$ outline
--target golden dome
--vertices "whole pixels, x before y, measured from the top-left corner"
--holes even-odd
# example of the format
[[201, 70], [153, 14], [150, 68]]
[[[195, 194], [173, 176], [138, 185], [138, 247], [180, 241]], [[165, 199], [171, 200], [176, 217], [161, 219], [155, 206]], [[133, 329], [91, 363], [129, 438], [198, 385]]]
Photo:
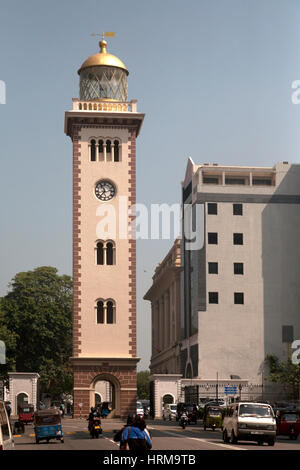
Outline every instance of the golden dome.
[[129, 73], [124, 64], [121, 60], [112, 54], [108, 54], [106, 49], [107, 43], [103, 38], [99, 43], [100, 48], [100, 52], [95, 54], [91, 56], [84, 62], [78, 71], [78, 75], [84, 69], [95, 66], [108, 66], [117, 67], [122, 69], [126, 71], [128, 76]]

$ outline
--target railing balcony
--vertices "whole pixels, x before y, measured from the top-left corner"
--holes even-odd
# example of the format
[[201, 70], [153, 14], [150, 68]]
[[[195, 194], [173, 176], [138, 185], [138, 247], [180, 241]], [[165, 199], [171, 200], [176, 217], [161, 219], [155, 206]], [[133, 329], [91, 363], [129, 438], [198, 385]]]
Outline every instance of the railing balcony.
[[133, 100], [129, 102], [105, 101], [83, 101], [73, 97], [73, 111], [89, 111], [93, 112], [97, 111], [104, 112], [117, 112], [115, 113], [126, 112], [126, 113], [130, 112], [134, 113], [137, 112], [137, 100]]

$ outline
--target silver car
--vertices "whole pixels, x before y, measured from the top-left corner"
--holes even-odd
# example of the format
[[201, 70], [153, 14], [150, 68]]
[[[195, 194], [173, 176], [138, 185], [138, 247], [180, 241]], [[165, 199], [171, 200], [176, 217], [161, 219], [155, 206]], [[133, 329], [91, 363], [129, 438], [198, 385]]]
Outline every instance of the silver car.
[[261, 446], [265, 441], [271, 446], [275, 445], [276, 435], [276, 421], [273, 409], [269, 404], [246, 402], [240, 402], [229, 405], [226, 409], [223, 421], [223, 438], [224, 442], [236, 443], [240, 440], [247, 440], [256, 441]]

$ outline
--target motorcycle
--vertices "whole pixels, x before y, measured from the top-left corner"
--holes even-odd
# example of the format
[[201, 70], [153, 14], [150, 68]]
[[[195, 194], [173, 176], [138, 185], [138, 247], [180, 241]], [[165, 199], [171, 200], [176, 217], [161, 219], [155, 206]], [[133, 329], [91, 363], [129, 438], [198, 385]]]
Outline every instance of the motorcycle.
[[179, 424], [184, 430], [185, 428], [188, 423], [188, 416], [184, 413], [183, 413], [180, 418], [179, 420]]
[[89, 428], [90, 434], [92, 438], [98, 438], [101, 433], [102, 433], [101, 422], [100, 418], [99, 417], [95, 417], [90, 421], [89, 426]]

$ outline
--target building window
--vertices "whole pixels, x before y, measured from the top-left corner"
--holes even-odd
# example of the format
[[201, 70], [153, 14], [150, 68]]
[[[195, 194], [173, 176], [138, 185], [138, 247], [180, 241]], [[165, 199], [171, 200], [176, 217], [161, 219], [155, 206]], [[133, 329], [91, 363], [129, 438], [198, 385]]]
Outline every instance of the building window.
[[115, 245], [113, 241], [98, 241], [96, 244], [96, 264], [99, 265], [115, 265], [116, 263], [115, 249]]
[[225, 180], [225, 184], [228, 185], [245, 185], [245, 178], [230, 177], [226, 177]]
[[216, 262], [209, 262], [208, 265], [208, 273], [211, 274], [218, 274], [218, 263]]
[[111, 153], [111, 142], [112, 141], [108, 140], [106, 142], [106, 153], [109, 154]]
[[104, 244], [102, 242], [98, 242], [96, 246], [97, 256], [97, 265], [103, 265], [104, 263]]
[[97, 307], [96, 305], [97, 315], [97, 324], [112, 324], [116, 323], [116, 311], [115, 302], [111, 299], [107, 300], [101, 300], [97, 301]]
[[93, 138], [90, 143], [90, 161], [96, 161], [96, 142]]
[[244, 293], [234, 293], [234, 304], [244, 304]]
[[243, 245], [243, 234], [241, 233], [234, 233], [233, 236], [233, 244], [236, 245]]
[[102, 301], [98, 301], [97, 304], [97, 323], [99, 324], [103, 324], [104, 322], [104, 302]]
[[208, 244], [218, 244], [218, 233], [214, 233], [210, 232], [208, 234]]
[[242, 275], [244, 274], [243, 263], [234, 263], [234, 274], [237, 275]]
[[272, 179], [270, 178], [259, 178], [255, 177], [254, 179], [253, 177], [252, 184], [255, 185], [259, 185], [268, 186], [272, 185]]
[[209, 295], [209, 304], [218, 304], [218, 292], [210, 292], [208, 293]]
[[206, 184], [219, 184], [219, 178], [217, 177], [213, 177], [203, 176], [203, 183]]
[[233, 204], [233, 215], [243, 215], [243, 205], [241, 204]]
[[112, 301], [108, 301], [107, 304], [107, 320], [107, 324], [111, 324], [115, 323], [114, 320], [114, 305]]
[[99, 154], [103, 154], [104, 150], [104, 145], [103, 147], [104, 143], [103, 140], [99, 140], [98, 143], [98, 148]]
[[120, 161], [119, 148], [119, 141], [115, 140], [114, 141], [114, 160], [115, 162], [119, 162]]
[[217, 215], [217, 203], [208, 203], [208, 214], [213, 215]]

